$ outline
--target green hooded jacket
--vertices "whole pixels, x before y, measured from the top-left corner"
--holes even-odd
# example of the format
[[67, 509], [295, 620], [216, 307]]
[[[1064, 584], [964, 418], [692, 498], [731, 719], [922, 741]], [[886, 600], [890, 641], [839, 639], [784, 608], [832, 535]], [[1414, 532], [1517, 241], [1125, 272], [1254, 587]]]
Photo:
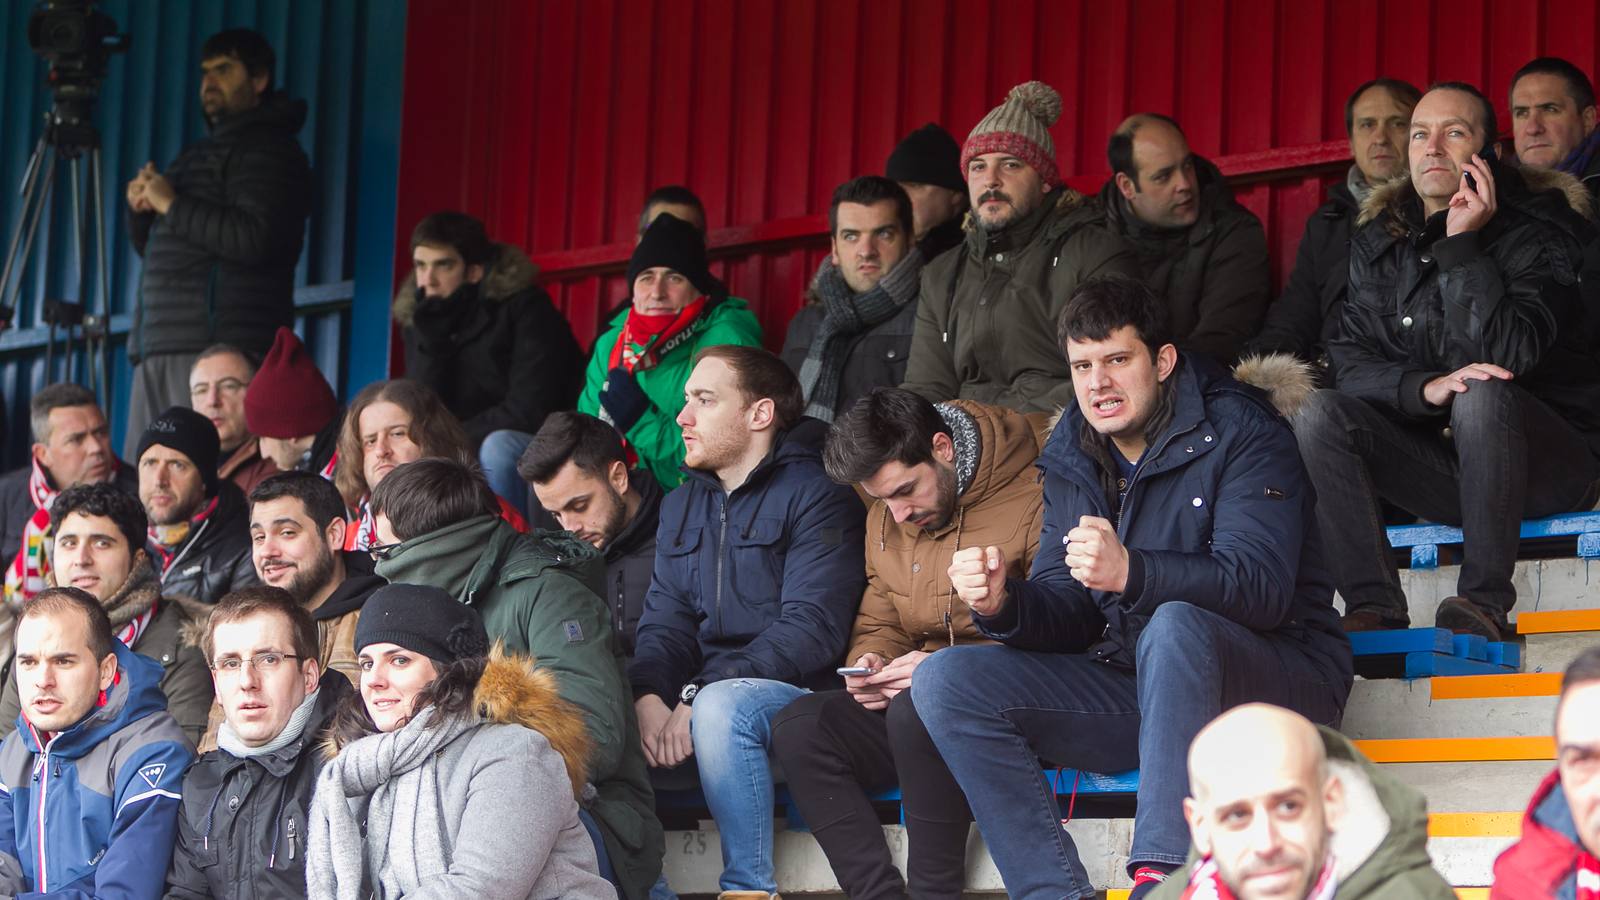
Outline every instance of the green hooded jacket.
[[595, 748], [588, 770], [597, 795], [583, 801], [600, 826], [626, 900], [642, 900], [658, 878], [665, 849], [662, 827], [654, 812], [654, 799], [619, 644], [612, 631], [609, 611], [599, 595], [604, 573], [603, 557], [591, 545], [562, 532], [519, 533], [497, 516], [478, 516], [405, 541], [377, 565], [377, 574], [394, 583], [431, 585], [449, 592], [481, 614], [491, 641], [501, 641], [508, 653], [531, 657], [557, 677], [562, 697], [583, 709]]
[[[761, 346], [762, 328], [744, 300], [733, 296], [718, 300], [708, 298], [702, 331], [693, 338], [671, 349], [650, 368], [634, 373], [640, 389], [650, 398], [651, 406], [624, 436], [639, 457], [639, 463], [652, 474], [667, 492], [682, 482], [680, 468], [686, 452], [676, 418], [684, 404], [684, 389], [698, 350], [715, 345]], [[597, 339], [586, 371], [584, 385], [577, 404], [578, 411], [599, 417], [600, 409], [599, 393], [609, 370], [610, 358], [631, 307], [625, 307], [614, 316], [606, 332]]]
[[[1331, 768], [1345, 783], [1346, 817], [1338, 833], [1329, 838], [1339, 878], [1334, 900], [1453, 900], [1456, 892], [1433, 867], [1427, 848], [1427, 802], [1421, 794], [1366, 759], [1341, 733], [1326, 727], [1318, 727]], [[1199, 857], [1191, 848], [1188, 864], [1149, 895], [1151, 900], [1180, 900], [1187, 885], [1188, 877]]]

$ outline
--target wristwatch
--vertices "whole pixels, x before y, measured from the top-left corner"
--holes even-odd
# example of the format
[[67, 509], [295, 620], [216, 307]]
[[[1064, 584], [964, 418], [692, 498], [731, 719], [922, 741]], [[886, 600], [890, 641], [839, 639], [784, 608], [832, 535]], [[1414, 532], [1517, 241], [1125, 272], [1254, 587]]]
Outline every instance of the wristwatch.
[[685, 705], [692, 705], [693, 702], [701, 686], [699, 683], [691, 681], [685, 684], [681, 690], [679, 698], [680, 702]]

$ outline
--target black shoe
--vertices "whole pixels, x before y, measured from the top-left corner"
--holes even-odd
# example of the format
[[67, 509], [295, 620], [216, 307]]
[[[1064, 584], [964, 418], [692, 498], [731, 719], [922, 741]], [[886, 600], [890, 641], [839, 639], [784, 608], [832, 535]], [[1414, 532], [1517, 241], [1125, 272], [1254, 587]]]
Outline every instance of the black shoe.
[[1484, 637], [1488, 642], [1498, 642], [1502, 640], [1502, 632], [1505, 627], [1479, 607], [1463, 597], [1453, 596], [1442, 601], [1436, 613], [1436, 627], [1447, 629], [1457, 634], [1475, 635]]
[[1342, 628], [1347, 633], [1372, 631], [1405, 629], [1409, 627], [1409, 619], [1403, 614], [1397, 616], [1378, 609], [1369, 607], [1348, 612], [1341, 619]]

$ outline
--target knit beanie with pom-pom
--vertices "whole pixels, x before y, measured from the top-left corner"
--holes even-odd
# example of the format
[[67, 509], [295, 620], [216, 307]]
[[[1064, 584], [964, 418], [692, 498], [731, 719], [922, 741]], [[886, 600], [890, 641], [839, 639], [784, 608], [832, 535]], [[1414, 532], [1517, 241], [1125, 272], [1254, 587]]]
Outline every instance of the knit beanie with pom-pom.
[[1061, 184], [1053, 142], [1048, 130], [1060, 117], [1063, 103], [1058, 92], [1042, 82], [1031, 81], [1013, 87], [1004, 102], [992, 110], [976, 125], [967, 138], [962, 150], [960, 163], [963, 173], [973, 158], [990, 153], [1006, 153], [1021, 159], [1036, 170], [1046, 184], [1056, 186]]

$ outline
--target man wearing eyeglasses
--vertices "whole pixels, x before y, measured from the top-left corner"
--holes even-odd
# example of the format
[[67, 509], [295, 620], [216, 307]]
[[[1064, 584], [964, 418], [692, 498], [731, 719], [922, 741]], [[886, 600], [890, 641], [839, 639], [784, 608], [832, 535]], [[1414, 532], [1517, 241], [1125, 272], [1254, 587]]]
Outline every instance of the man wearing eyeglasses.
[[218, 432], [220, 447], [218, 478], [233, 481], [246, 496], [261, 480], [278, 471], [277, 465], [262, 456], [259, 439], [249, 431], [243, 406], [246, 390], [256, 373], [256, 361], [245, 351], [230, 344], [214, 344], [198, 356], [189, 373], [190, 406], [210, 420]]
[[224, 718], [217, 736], [218, 748], [203, 754], [187, 774], [176, 842], [165, 893], [166, 900], [194, 900], [217, 897], [293, 897], [305, 894], [306, 813], [323, 761], [317, 745], [340, 703], [355, 690], [340, 672], [322, 669], [318, 662], [318, 629], [310, 614], [288, 591], [275, 587], [250, 587], [228, 594], [216, 605], [201, 640]]
[[[148, 519], [139, 501], [110, 484], [89, 484], [66, 489], [56, 499], [51, 509], [54, 540], [51, 573], [52, 587], [73, 587], [92, 595], [107, 613], [115, 636], [130, 649], [159, 663], [163, 669], [158, 686], [167, 697], [167, 708], [192, 743], [201, 740], [214, 696], [204, 656], [182, 637], [196, 617], [184, 600], [162, 594], [161, 583], [144, 548]], [[15, 664], [0, 696], [0, 734], [15, 730], [20, 704]]]

